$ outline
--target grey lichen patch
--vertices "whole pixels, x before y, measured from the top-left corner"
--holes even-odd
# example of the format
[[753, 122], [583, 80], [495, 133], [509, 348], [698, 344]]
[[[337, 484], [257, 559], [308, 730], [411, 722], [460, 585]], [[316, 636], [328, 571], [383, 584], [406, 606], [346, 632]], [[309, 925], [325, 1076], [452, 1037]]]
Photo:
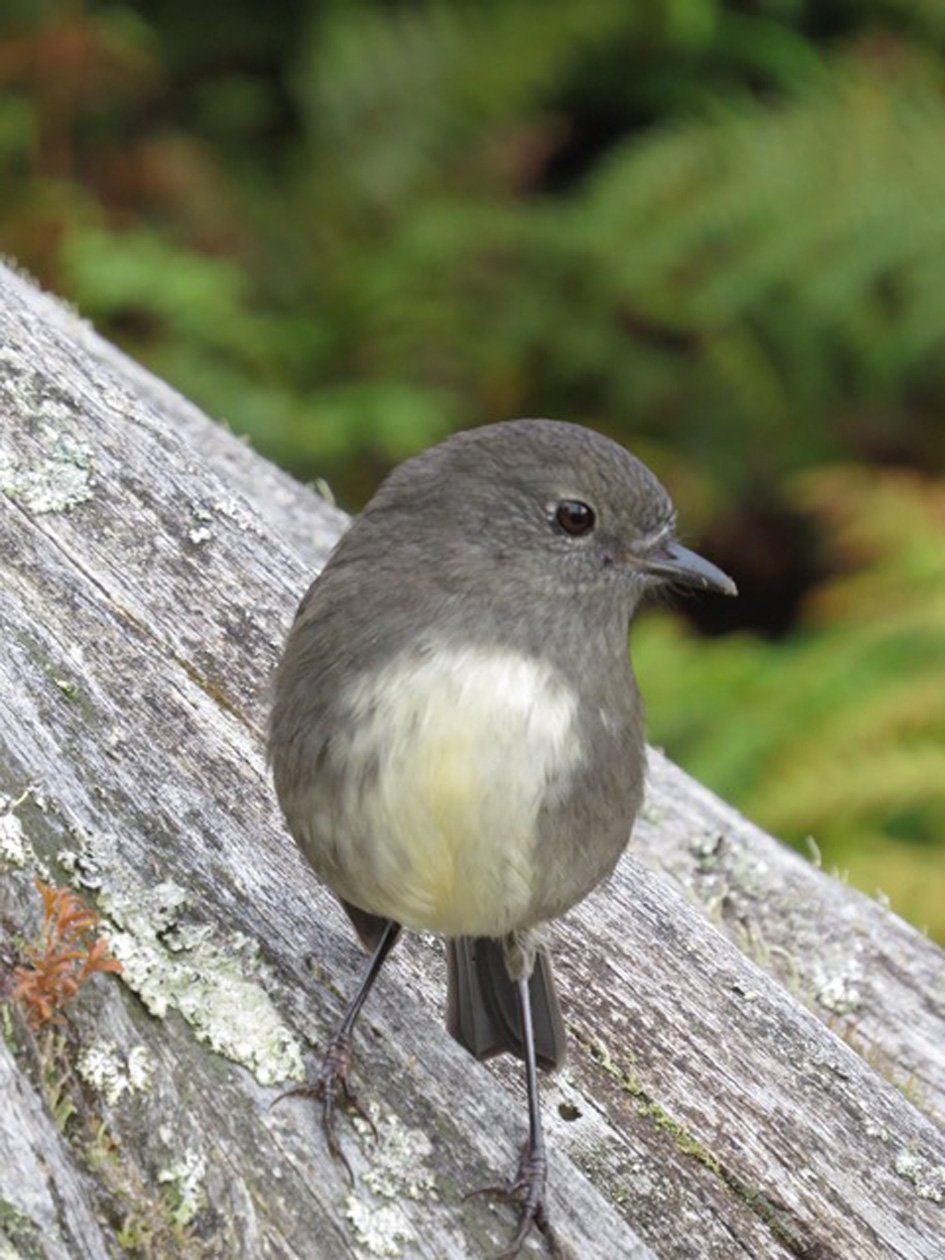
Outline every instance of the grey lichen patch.
[[697, 836], [690, 841], [688, 848], [695, 859], [698, 869], [704, 873], [714, 871], [718, 866], [724, 838], [717, 830], [711, 830], [701, 835]]
[[152, 1057], [146, 1046], [139, 1044], [124, 1055], [114, 1042], [103, 1040], [87, 1047], [81, 1052], [77, 1061], [77, 1069], [83, 1080], [102, 1096], [109, 1105], [114, 1105], [126, 1094], [146, 1092], [150, 1086], [154, 1068]]
[[58, 863], [69, 875], [74, 884], [93, 891], [99, 890], [103, 883], [103, 874], [99, 862], [84, 833], [73, 829], [73, 834], [78, 842], [78, 848], [74, 850], [62, 849], [57, 854]]
[[206, 1204], [207, 1198], [204, 1183], [206, 1175], [206, 1161], [204, 1155], [189, 1148], [179, 1160], [157, 1172], [157, 1181], [166, 1187], [171, 1204], [172, 1219], [174, 1224], [180, 1227], [188, 1226]]
[[861, 990], [862, 976], [858, 968], [851, 963], [843, 970], [830, 974], [821, 969], [815, 973], [813, 995], [815, 1002], [820, 1006], [838, 1015], [845, 1015], [858, 1011], [864, 1002]]
[[245, 506], [234, 495], [216, 500], [212, 505], [212, 511], [215, 516], [222, 517], [236, 525], [240, 530], [257, 535], [261, 533], [260, 526], [257, 520], [246, 510]]
[[945, 1166], [932, 1164], [926, 1159], [908, 1150], [903, 1150], [896, 1156], [893, 1167], [898, 1175], [912, 1184], [918, 1197], [939, 1204], [945, 1203]]
[[415, 1241], [415, 1235], [407, 1223], [401, 1211], [394, 1205], [371, 1205], [351, 1194], [346, 1207], [346, 1215], [353, 1227], [357, 1243], [369, 1256], [398, 1257], [406, 1255], [402, 1245]]
[[428, 1164], [433, 1149], [429, 1137], [421, 1130], [407, 1127], [393, 1114], [381, 1117], [377, 1108], [372, 1108], [372, 1118], [376, 1126], [377, 1142], [371, 1153], [371, 1166], [360, 1179], [367, 1195], [355, 1190], [347, 1197], [345, 1212], [354, 1229], [356, 1241], [368, 1256], [399, 1256], [411, 1253], [403, 1247], [416, 1241], [414, 1233], [400, 1205], [406, 1199], [419, 1200], [436, 1194], [434, 1175]]
[[645, 798], [638, 815], [639, 819], [644, 822], [655, 828], [659, 827], [664, 819], [664, 814], [659, 805], [648, 797]]
[[213, 531], [208, 527], [214, 518], [213, 513], [201, 507], [194, 507], [193, 514], [197, 523], [188, 530], [188, 539], [195, 546], [201, 546], [207, 543], [213, 536]]
[[213, 925], [188, 918], [189, 894], [172, 880], [147, 888], [121, 858], [119, 840], [102, 833], [92, 835], [76, 831], [77, 849], [59, 852], [59, 862], [69, 871], [75, 884], [100, 890], [99, 903], [105, 917], [103, 927], [115, 956], [123, 965], [121, 978], [140, 998], [149, 1011], [159, 1019], [176, 1009], [190, 1025], [199, 1039], [219, 1053], [249, 1069], [263, 1085], [304, 1078], [301, 1046], [270, 998], [267, 987], [274, 983], [271, 972], [260, 956], [257, 943], [238, 932], [223, 933]]
[[0, 870], [21, 870], [46, 883], [56, 883], [48, 862], [39, 854], [29, 832], [16, 812], [27, 799], [31, 800], [33, 806], [42, 813], [46, 813], [49, 807], [46, 798], [38, 792], [34, 785], [30, 786], [16, 798], [12, 800], [0, 794]]
[[92, 447], [56, 424], [44, 423], [37, 430], [37, 447], [28, 458], [18, 458], [8, 451], [0, 449], [0, 490], [23, 505], [32, 515], [66, 511], [93, 497], [92, 472]]
[[23, 801], [11, 801], [0, 794], [0, 864], [19, 868], [25, 866], [28, 860], [28, 849], [22, 824], [14, 812], [16, 805]]
[[160, 1019], [176, 1009], [191, 1026], [198, 1038], [218, 1052], [252, 1071], [261, 1084], [269, 1085], [289, 1079], [301, 1081], [304, 1077], [301, 1047], [275, 1007], [264, 985], [270, 978], [255, 942], [238, 932], [220, 933], [212, 925], [184, 919], [188, 898], [185, 890], [170, 882], [146, 889], [124, 870], [118, 884], [114, 867], [99, 900], [113, 927], [107, 930], [113, 952], [123, 965], [122, 980], [133, 989], [151, 1013]]
[[893, 1138], [890, 1129], [884, 1124], [873, 1119], [867, 1119], [864, 1124], [864, 1131], [868, 1136], [877, 1140], [885, 1144], [889, 1144]]
[[372, 1166], [362, 1177], [363, 1182], [371, 1192], [381, 1198], [394, 1199], [407, 1198], [419, 1200], [435, 1193], [435, 1177], [426, 1162], [432, 1153], [432, 1142], [423, 1130], [405, 1127], [395, 1114], [380, 1118], [374, 1117], [378, 1140], [372, 1154]]

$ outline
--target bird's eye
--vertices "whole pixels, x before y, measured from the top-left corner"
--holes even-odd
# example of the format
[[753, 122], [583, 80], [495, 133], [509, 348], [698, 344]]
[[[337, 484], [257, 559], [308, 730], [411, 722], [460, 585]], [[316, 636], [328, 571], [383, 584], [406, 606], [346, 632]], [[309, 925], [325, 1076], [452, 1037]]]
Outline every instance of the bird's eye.
[[555, 512], [555, 522], [566, 533], [573, 536], [580, 536], [588, 533], [593, 529], [596, 522], [596, 517], [593, 509], [584, 502], [572, 500], [564, 500], [557, 505]]

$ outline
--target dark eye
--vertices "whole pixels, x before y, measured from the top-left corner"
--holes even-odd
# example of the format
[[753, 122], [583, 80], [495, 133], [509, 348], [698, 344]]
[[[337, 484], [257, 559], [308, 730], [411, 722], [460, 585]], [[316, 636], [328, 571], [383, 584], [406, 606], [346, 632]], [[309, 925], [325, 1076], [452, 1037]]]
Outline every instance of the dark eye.
[[555, 521], [562, 530], [573, 536], [584, 535], [592, 530], [596, 522], [595, 513], [589, 505], [580, 501], [564, 500], [557, 505], [555, 512]]

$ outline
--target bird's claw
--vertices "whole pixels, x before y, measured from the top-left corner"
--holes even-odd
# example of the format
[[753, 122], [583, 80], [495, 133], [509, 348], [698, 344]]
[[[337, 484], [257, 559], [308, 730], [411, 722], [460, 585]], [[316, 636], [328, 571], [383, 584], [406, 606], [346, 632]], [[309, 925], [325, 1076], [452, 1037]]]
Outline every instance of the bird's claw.
[[352, 1039], [350, 1034], [335, 1034], [328, 1043], [313, 1081], [283, 1091], [273, 1102], [272, 1106], [287, 1097], [303, 1097], [310, 1098], [321, 1104], [323, 1128], [328, 1148], [333, 1157], [342, 1162], [352, 1187], [355, 1179], [350, 1163], [339, 1143], [335, 1123], [340, 1096], [346, 1110], [363, 1120], [370, 1129], [376, 1142], [379, 1135], [373, 1119], [363, 1106], [350, 1080], [352, 1061]]
[[567, 1260], [568, 1253], [546, 1215], [544, 1204], [544, 1195], [547, 1171], [547, 1158], [543, 1147], [534, 1148], [528, 1143], [523, 1151], [516, 1174], [507, 1184], [481, 1187], [466, 1194], [463, 1201], [480, 1196], [493, 1196], [506, 1201], [517, 1200], [520, 1205], [517, 1230], [507, 1247], [494, 1260], [514, 1260], [534, 1228], [540, 1233], [553, 1260]]

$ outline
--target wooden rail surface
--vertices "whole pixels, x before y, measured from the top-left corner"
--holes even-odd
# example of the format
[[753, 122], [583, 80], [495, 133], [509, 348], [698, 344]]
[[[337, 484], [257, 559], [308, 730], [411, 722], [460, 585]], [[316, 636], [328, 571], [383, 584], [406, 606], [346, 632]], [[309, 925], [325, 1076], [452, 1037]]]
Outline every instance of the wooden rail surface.
[[[55, 1257], [159, 1256], [460, 1258], [494, 1255], [510, 1235], [512, 1209], [463, 1194], [512, 1170], [525, 1127], [524, 1093], [514, 1063], [475, 1064], [442, 1029], [444, 955], [438, 941], [413, 937], [397, 950], [368, 1005], [357, 1042], [357, 1079], [377, 1118], [379, 1140], [349, 1127], [342, 1135], [357, 1178], [352, 1188], [327, 1153], [310, 1104], [274, 1098], [296, 1080], [335, 1020], [362, 962], [342, 915], [296, 852], [279, 820], [261, 752], [268, 679], [297, 600], [346, 520], [101, 340], [72, 313], [9, 269], [0, 269], [0, 978], [0, 1255]], [[543, 1087], [551, 1143], [550, 1200], [555, 1220], [580, 1258], [938, 1260], [945, 1256], [945, 956], [893, 913], [781, 847], [653, 751], [646, 808], [615, 878], [553, 930], [572, 1051], [568, 1067]], [[100, 914], [124, 973], [94, 977], [73, 1005], [67, 1024], [31, 1033], [10, 997], [13, 971], [41, 921], [35, 876], [76, 889]]]

